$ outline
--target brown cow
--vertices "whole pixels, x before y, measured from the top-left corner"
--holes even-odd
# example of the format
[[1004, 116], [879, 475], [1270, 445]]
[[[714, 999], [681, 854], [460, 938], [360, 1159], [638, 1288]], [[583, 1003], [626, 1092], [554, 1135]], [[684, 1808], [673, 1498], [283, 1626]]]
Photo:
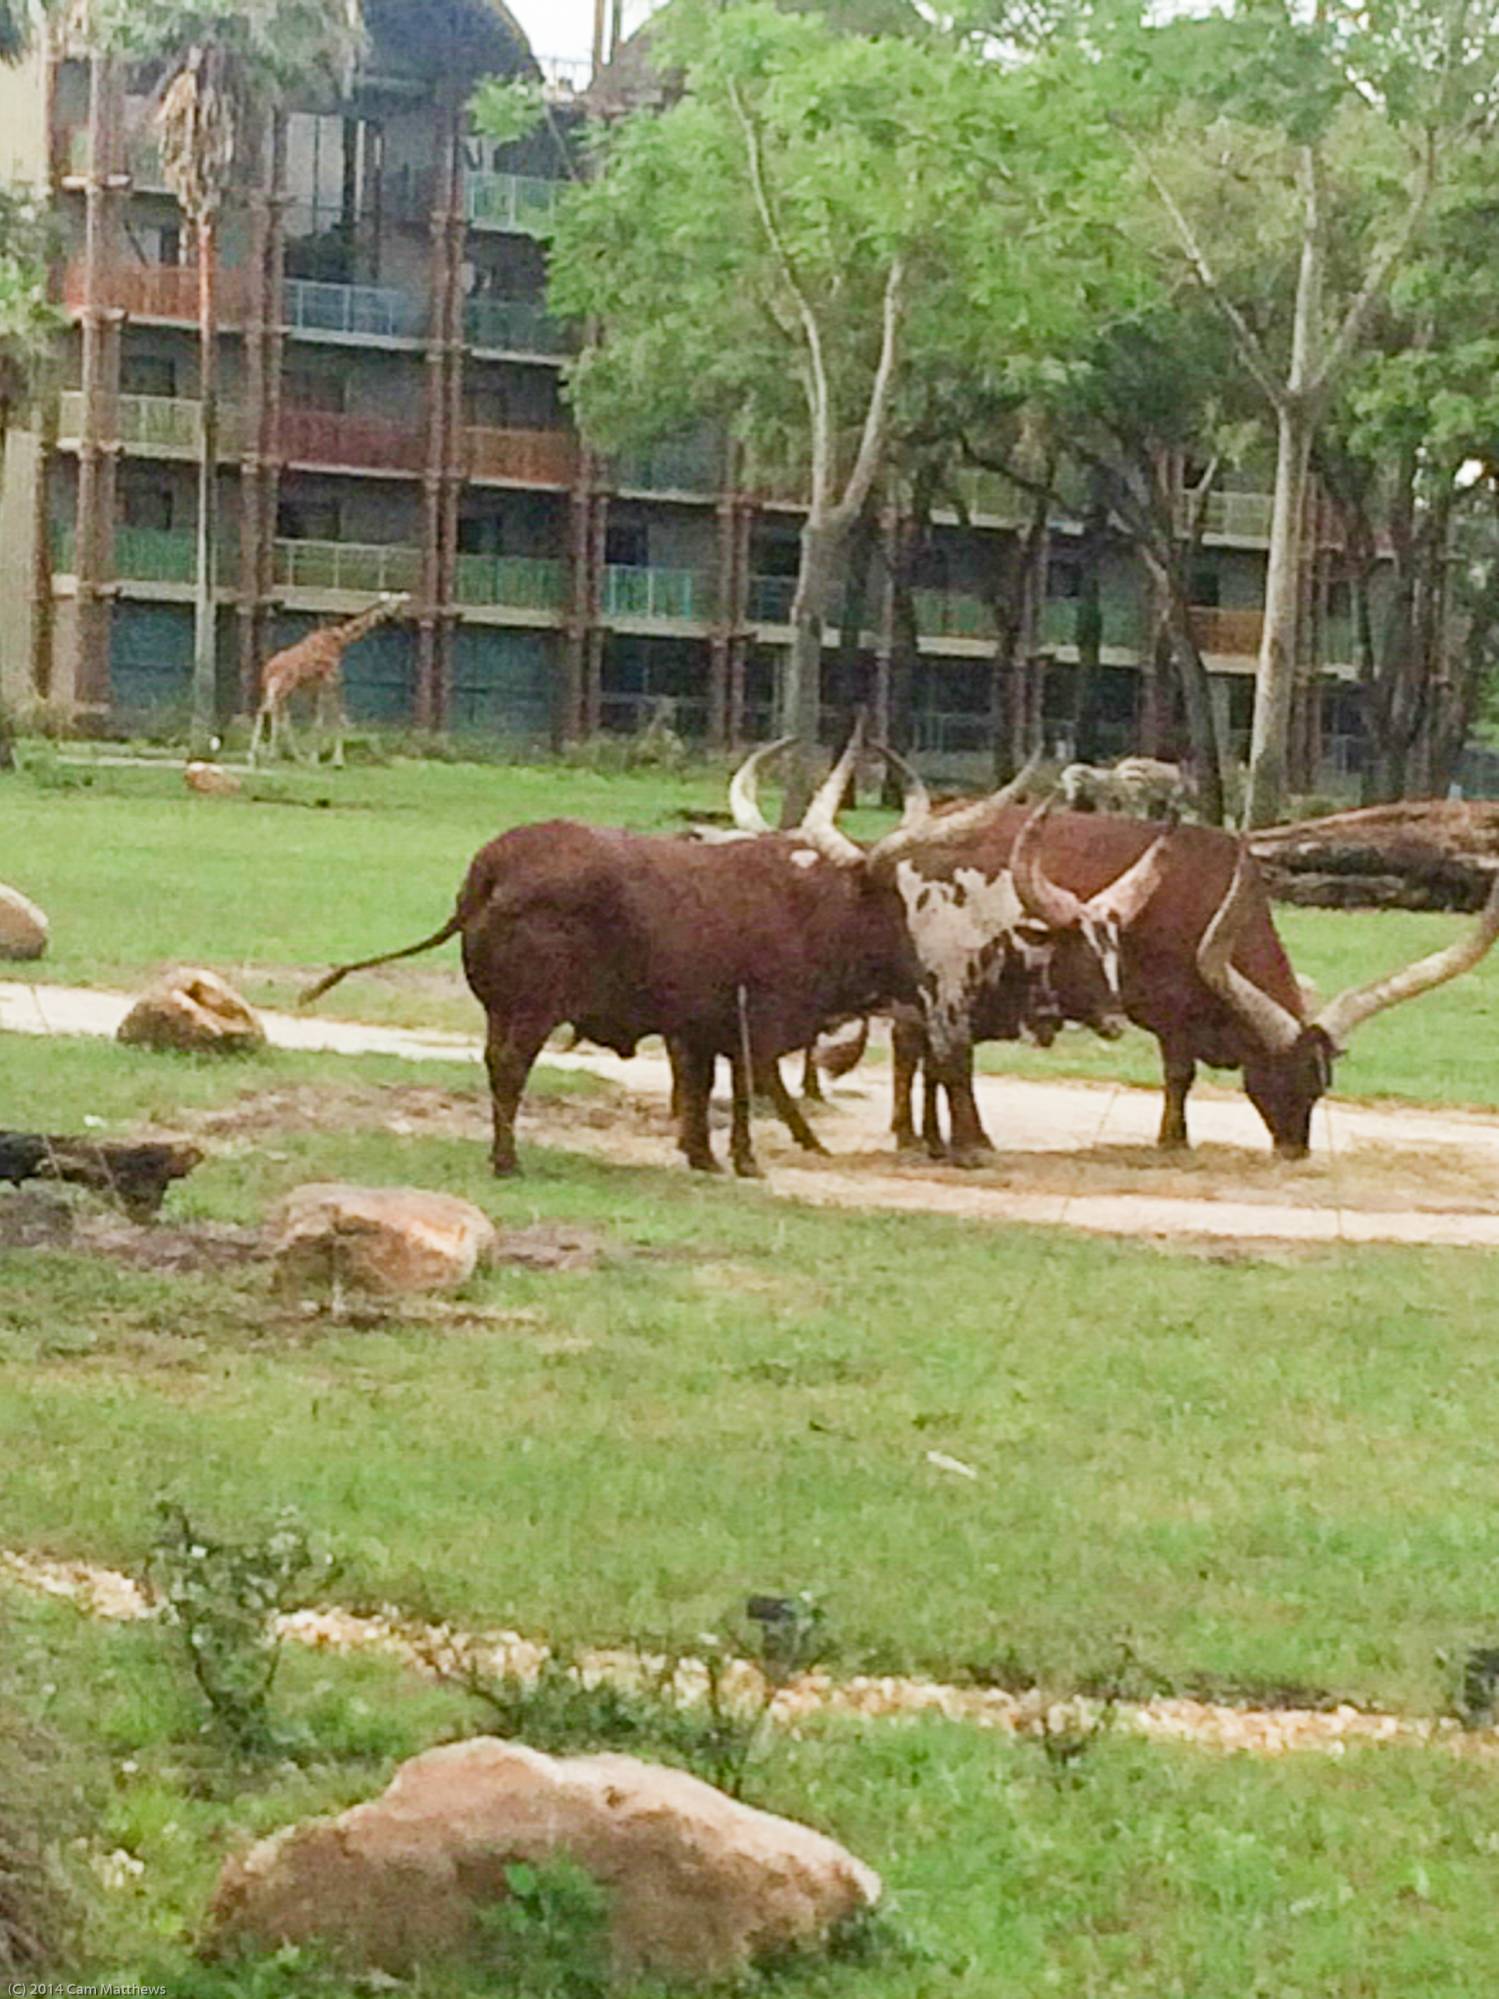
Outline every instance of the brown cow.
[[[1168, 1148], [1187, 1144], [1185, 1105], [1197, 1064], [1243, 1070], [1246, 1091], [1267, 1126], [1277, 1152], [1291, 1158], [1306, 1156], [1312, 1108], [1329, 1086], [1334, 1062], [1355, 1029], [1374, 1014], [1444, 983], [1477, 963], [1499, 935], [1499, 880], [1478, 923], [1449, 947], [1391, 975], [1345, 991], [1311, 1017], [1276, 930], [1258, 866], [1234, 836], [1210, 827], [1182, 827], [1166, 848], [1160, 886], [1122, 936], [1121, 989], [1128, 1018], [1158, 1038], [1166, 1091], [1159, 1143]], [[1156, 844], [1154, 829], [1138, 820], [1103, 814], [1055, 814], [1041, 852], [1046, 880], [1080, 899], [1094, 895]], [[1003, 868], [1025, 827], [1025, 813], [1012, 809], [996, 815], [950, 860], [953, 867], [979, 858], [990, 871]], [[938, 1048], [941, 1080], [960, 1085], [971, 1072], [971, 1046], [959, 1033]], [[926, 871], [941, 865], [940, 854], [923, 848], [918, 861]], [[981, 1129], [964, 1128], [966, 1145], [987, 1146]]]

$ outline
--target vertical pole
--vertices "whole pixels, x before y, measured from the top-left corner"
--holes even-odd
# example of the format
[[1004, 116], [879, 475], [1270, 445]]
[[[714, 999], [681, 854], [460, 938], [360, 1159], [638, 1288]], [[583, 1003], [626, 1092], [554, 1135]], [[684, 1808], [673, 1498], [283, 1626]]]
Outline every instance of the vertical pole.
[[216, 646], [218, 479], [217, 452], [217, 299], [216, 276], [218, 248], [216, 217], [211, 212], [198, 217], [198, 308], [200, 356], [200, 427], [192, 695], [192, 737], [195, 753], [206, 752], [217, 714], [217, 650]]

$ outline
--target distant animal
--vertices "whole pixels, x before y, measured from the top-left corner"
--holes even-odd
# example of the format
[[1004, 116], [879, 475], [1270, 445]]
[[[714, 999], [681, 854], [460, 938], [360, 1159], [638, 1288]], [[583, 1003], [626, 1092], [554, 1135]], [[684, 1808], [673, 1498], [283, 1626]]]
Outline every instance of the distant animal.
[[346, 622], [313, 631], [302, 639], [272, 656], [262, 670], [262, 697], [253, 728], [247, 761], [254, 766], [264, 743], [271, 756], [283, 745], [293, 757], [297, 754], [288, 706], [302, 689], [313, 692], [316, 720], [323, 747], [331, 747], [331, 763], [336, 767], [343, 766], [346, 723], [342, 694], [342, 660], [347, 649], [383, 622], [400, 615], [410, 601], [409, 594], [383, 593], [376, 603]]
[[1074, 763], [1063, 769], [1058, 780], [1064, 805], [1075, 810], [1115, 810], [1158, 820], [1191, 806], [1191, 790], [1179, 765], [1144, 757], [1125, 757], [1109, 767]]

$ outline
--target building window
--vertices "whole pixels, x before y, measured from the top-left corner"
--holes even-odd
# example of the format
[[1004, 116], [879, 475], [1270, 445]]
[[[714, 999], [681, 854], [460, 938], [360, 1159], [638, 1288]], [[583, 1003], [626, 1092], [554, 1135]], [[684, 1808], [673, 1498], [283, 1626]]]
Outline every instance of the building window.
[[1082, 588], [1082, 573], [1080, 565], [1073, 561], [1053, 559], [1048, 566], [1047, 579], [1047, 594], [1051, 599], [1073, 600], [1080, 597]]
[[341, 541], [341, 513], [338, 501], [300, 498], [280, 501], [277, 514], [277, 538], [294, 540]]
[[121, 360], [119, 385], [123, 394], [174, 399], [177, 393], [177, 374], [175, 362], [168, 357], [138, 353], [126, 353]]
[[1221, 603], [1221, 579], [1217, 570], [1210, 567], [1198, 567], [1192, 571], [1190, 581], [1190, 601], [1195, 605], [1207, 608], [1218, 608]]
[[470, 555], [499, 556], [503, 551], [502, 522], [497, 515], [461, 518], [458, 523], [458, 548], [460, 553]]
[[285, 371], [284, 388], [287, 405], [298, 409], [343, 415], [347, 408], [348, 377], [343, 366], [318, 360], [298, 360], [289, 364]]
[[648, 534], [645, 527], [636, 523], [611, 521], [607, 526], [605, 560], [611, 566], [645, 567], [649, 564]]
[[132, 528], [165, 531], [173, 527], [173, 497], [170, 485], [129, 482], [123, 486], [120, 495], [120, 518], [123, 525]]

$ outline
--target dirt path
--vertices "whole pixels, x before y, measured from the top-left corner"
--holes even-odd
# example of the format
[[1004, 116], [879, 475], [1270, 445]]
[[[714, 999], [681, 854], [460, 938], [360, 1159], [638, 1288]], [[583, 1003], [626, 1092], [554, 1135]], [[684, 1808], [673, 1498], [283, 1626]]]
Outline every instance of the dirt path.
[[[1343, 1704], [1326, 1708], [1259, 1708], [1173, 1697], [1111, 1703], [1079, 1696], [1057, 1699], [1039, 1689], [1021, 1691], [959, 1685], [909, 1676], [853, 1676], [842, 1680], [819, 1668], [780, 1688], [770, 1706], [771, 1720], [788, 1727], [817, 1712], [880, 1719], [925, 1714], [1009, 1735], [1083, 1734], [1107, 1725], [1160, 1741], [1185, 1741], [1210, 1750], [1272, 1756], [1309, 1750], [1341, 1756], [1350, 1743], [1426, 1747], [1491, 1759], [1499, 1754], [1499, 1728], [1465, 1729], [1454, 1718], [1405, 1716]], [[281, 1638], [334, 1653], [377, 1652], [427, 1674], [469, 1659], [491, 1675], [533, 1679], [547, 1656], [545, 1646], [511, 1631], [470, 1634], [416, 1622], [391, 1609], [370, 1616], [328, 1606], [289, 1613], [276, 1620]], [[0, 1549], [0, 1583], [71, 1601], [88, 1615], [115, 1621], [137, 1621], [158, 1615], [157, 1603], [135, 1578], [105, 1568]], [[629, 1688], [660, 1686], [682, 1706], [704, 1698], [708, 1680], [702, 1661], [682, 1657], [668, 1674], [663, 1658], [621, 1649], [595, 1649], [579, 1654], [576, 1667], [592, 1683], [602, 1679]], [[756, 1706], [764, 1688], [757, 1668], [747, 1660], [730, 1661], [728, 1687]]]
[[[757, 1121], [757, 1144], [771, 1193], [814, 1204], [944, 1214], [982, 1221], [1065, 1226], [1094, 1233], [1226, 1243], [1393, 1243], [1475, 1247], [1499, 1246], [1499, 1117], [1324, 1102], [1315, 1116], [1313, 1158], [1300, 1166], [1274, 1161], [1259, 1118], [1242, 1094], [1205, 1088], [1194, 1093], [1191, 1114], [1196, 1150], [1184, 1159], [1162, 1156], [1153, 1149], [1158, 1093], [1131, 1087], [982, 1076], [976, 1087], [985, 1124], [1003, 1148], [989, 1165], [971, 1174], [895, 1156], [889, 1147], [887, 1077], [871, 1065], [840, 1085], [819, 1127], [834, 1157], [816, 1160], [797, 1153], [770, 1119]], [[542, 1102], [524, 1120], [532, 1142], [556, 1141], [623, 1164], [661, 1166], [676, 1163], [665, 1109], [670, 1079], [664, 1057], [649, 1051], [627, 1062], [597, 1050], [547, 1055], [549, 1065], [596, 1074], [660, 1113], [626, 1124], [599, 1108]], [[389, 1054], [414, 1061], [479, 1061], [478, 1038], [267, 1011], [261, 1016], [273, 1045], [306, 1051]], [[126, 994], [0, 981], [0, 1032], [112, 1036], [130, 1002]]]

